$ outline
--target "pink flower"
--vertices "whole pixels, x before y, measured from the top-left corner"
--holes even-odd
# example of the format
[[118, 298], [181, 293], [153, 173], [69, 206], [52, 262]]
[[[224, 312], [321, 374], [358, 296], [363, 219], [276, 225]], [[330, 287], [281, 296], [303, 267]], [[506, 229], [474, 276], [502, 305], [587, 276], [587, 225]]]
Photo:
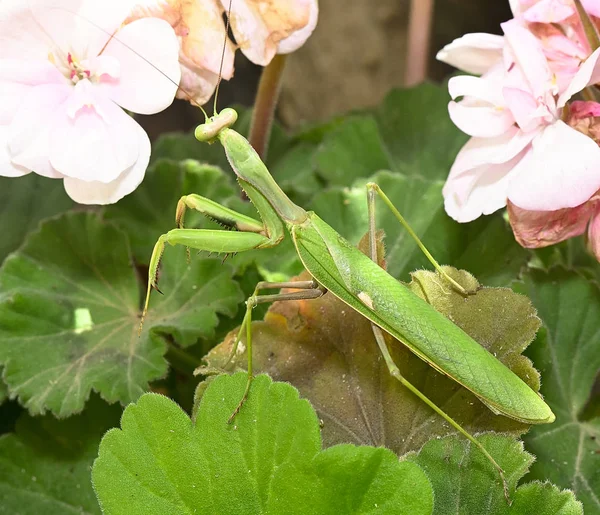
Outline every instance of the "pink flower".
[[[588, 200], [576, 206], [552, 211], [539, 211], [522, 209], [509, 201], [508, 206], [509, 219], [516, 239], [523, 246], [529, 248], [535, 248], [547, 246], [585, 233], [587, 228], [588, 246], [600, 262], [600, 191], [596, 191]], [[577, 131], [588, 136], [597, 143], [600, 142], [600, 104], [593, 102], [582, 102], [578, 101], [570, 104], [566, 118], [566, 122]]]
[[[520, 17], [503, 24], [504, 38], [487, 35], [471, 35], [455, 41], [438, 54], [438, 58], [471, 72], [479, 71], [483, 77], [455, 77], [449, 81], [449, 90], [453, 99], [463, 98], [449, 103], [449, 113], [455, 124], [472, 137], [458, 155], [443, 190], [446, 212], [460, 222], [466, 222], [504, 207], [508, 203], [513, 229], [518, 240], [526, 246], [543, 246], [583, 232], [597, 203], [597, 193], [600, 188], [600, 149], [595, 135], [596, 125], [587, 119], [599, 112], [600, 104], [568, 104], [573, 95], [600, 81], [600, 49], [589, 55], [575, 29], [571, 39], [553, 32], [554, 25], [540, 27], [538, 20], [531, 26], [528, 20], [549, 19], [556, 23], [574, 16], [571, 3], [542, 0], [538, 2], [512, 2]], [[575, 212], [586, 220], [574, 220]], [[540, 213], [548, 213], [546, 221]]]
[[[174, 28], [181, 45], [180, 58], [182, 77], [177, 97], [192, 100], [202, 106], [213, 95], [221, 71], [222, 78], [228, 80], [233, 76], [235, 46], [225, 35], [224, 13], [229, 7], [229, 0], [138, 0], [128, 20], [130, 21], [149, 16], [165, 19]], [[318, 0], [233, 0], [231, 15], [231, 28], [240, 49], [253, 63], [264, 66], [268, 64], [277, 53], [290, 53], [301, 47], [315, 28], [318, 16]], [[224, 55], [222, 51], [225, 40], [226, 44]]]
[[15, 177], [32, 172], [48, 177], [63, 179], [66, 192], [77, 202], [88, 204], [103, 204], [115, 202], [135, 189], [143, 179], [150, 155], [150, 143], [144, 131], [123, 109], [142, 114], [152, 114], [165, 109], [173, 100], [177, 87], [158, 70], [179, 81], [178, 43], [172, 28], [162, 20], [150, 18], [122, 26], [132, 3], [122, 0], [40, 0], [25, 2], [18, 0], [4, 0], [0, 6], [0, 80], [3, 96], [0, 112], [0, 175]]

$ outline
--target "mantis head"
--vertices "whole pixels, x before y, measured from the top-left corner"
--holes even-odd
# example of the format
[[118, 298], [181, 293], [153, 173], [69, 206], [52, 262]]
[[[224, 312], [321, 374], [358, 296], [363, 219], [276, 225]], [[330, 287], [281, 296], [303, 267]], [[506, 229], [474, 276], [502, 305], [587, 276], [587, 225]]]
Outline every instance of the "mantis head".
[[238, 115], [234, 109], [230, 108], [225, 108], [219, 113], [207, 119], [205, 123], [198, 126], [195, 130], [195, 138], [199, 141], [212, 143], [219, 135], [222, 130], [231, 127], [236, 122]]

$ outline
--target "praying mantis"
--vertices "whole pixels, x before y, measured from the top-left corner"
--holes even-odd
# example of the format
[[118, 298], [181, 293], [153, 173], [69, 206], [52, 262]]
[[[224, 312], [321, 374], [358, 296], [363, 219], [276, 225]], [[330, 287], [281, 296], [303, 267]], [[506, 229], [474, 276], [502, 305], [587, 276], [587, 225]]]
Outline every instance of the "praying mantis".
[[[248, 141], [231, 128], [237, 118], [237, 112], [227, 107], [196, 128], [195, 137], [201, 142], [220, 142], [240, 185], [257, 210], [260, 221], [237, 212], [196, 194], [185, 195], [179, 200], [176, 211], [177, 228], [159, 237], [150, 260], [148, 287], [142, 317], [146, 315], [152, 288], [157, 288], [157, 274], [160, 260], [166, 245], [181, 245], [203, 251], [233, 253], [276, 246], [284, 237], [286, 227], [302, 263], [313, 280], [280, 283], [260, 282], [246, 302], [246, 311], [232, 354], [245, 332], [246, 340], [248, 377], [244, 394], [230, 420], [238, 413], [250, 392], [253, 377], [251, 316], [252, 310], [258, 303], [291, 300], [314, 299], [329, 292], [370, 321], [379, 348], [391, 375], [412, 392], [468, 439], [483, 453], [499, 472], [506, 492], [507, 486], [502, 469], [484, 447], [471, 435], [403, 377], [392, 359], [382, 332], [387, 332], [435, 369], [451, 378], [475, 394], [491, 411], [528, 424], [552, 423], [555, 417], [548, 405], [516, 375], [462, 330], [389, 274], [377, 264], [374, 211], [376, 198], [380, 197], [416, 241], [448, 285], [466, 295], [466, 291], [445, 273], [417, 237], [383, 191], [374, 182], [367, 185], [370, 258], [354, 247], [316, 214], [293, 203], [281, 189]], [[187, 209], [193, 209], [234, 230], [184, 229], [184, 216]], [[290, 287], [298, 291], [286, 293], [259, 295], [260, 290]]]
[[[199, 195], [191, 194], [181, 197], [176, 208], [176, 228], [160, 236], [154, 247], [150, 262], [147, 290], [140, 327], [148, 311], [151, 289], [158, 289], [157, 277], [160, 260], [166, 245], [181, 245], [198, 250], [228, 254], [277, 246], [283, 239], [287, 228], [300, 260], [312, 279], [304, 281], [278, 282], [259, 282], [246, 303], [246, 311], [231, 356], [235, 353], [244, 333], [247, 352], [247, 380], [244, 393], [230, 419], [237, 415], [251, 391], [253, 375], [252, 350], [252, 310], [257, 304], [278, 301], [315, 299], [328, 292], [369, 320], [378, 346], [390, 374], [424, 402], [478, 448], [498, 471], [508, 500], [508, 486], [502, 469], [489, 453], [476, 439], [402, 376], [391, 356], [384, 336], [385, 332], [402, 342], [408, 349], [439, 372], [446, 375], [472, 392], [493, 412], [529, 424], [552, 423], [555, 417], [548, 405], [515, 374], [452, 322], [394, 278], [378, 265], [376, 238], [375, 203], [378, 196], [407, 230], [447, 284], [465, 295], [470, 294], [443, 271], [383, 191], [374, 183], [367, 184], [367, 198], [369, 218], [369, 257], [354, 247], [314, 212], [305, 210], [291, 201], [278, 185], [249, 142], [232, 128], [237, 118], [236, 110], [227, 108], [209, 118], [194, 131], [198, 142], [214, 143], [218, 141], [222, 145], [240, 186], [257, 210], [260, 220], [249, 217]], [[195, 210], [233, 230], [216, 230], [184, 228], [184, 216], [188, 209]], [[260, 295], [261, 290], [291, 288], [293, 292]]]

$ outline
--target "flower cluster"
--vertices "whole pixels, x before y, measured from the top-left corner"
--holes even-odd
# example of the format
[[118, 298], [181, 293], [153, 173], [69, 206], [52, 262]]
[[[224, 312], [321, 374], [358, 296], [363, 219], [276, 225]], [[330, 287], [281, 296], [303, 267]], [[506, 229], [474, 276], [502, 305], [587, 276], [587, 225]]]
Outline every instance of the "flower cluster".
[[458, 154], [443, 190], [446, 212], [459, 222], [467, 222], [508, 205], [509, 218], [517, 240], [525, 247], [542, 247], [588, 231], [589, 246], [600, 260], [600, 106], [595, 100], [599, 92], [594, 85], [600, 81], [600, 53], [596, 31], [600, 24], [600, 0], [510, 0], [514, 18], [502, 25], [504, 36], [469, 34], [454, 41], [438, 53], [438, 58], [469, 73], [482, 76], [456, 76], [449, 81], [449, 91], [453, 100], [449, 105], [449, 113], [454, 123], [471, 138]]
[[[17, 177], [33, 172], [51, 178], [63, 179], [65, 190], [75, 201], [85, 204], [105, 204], [115, 202], [135, 189], [143, 179], [150, 155], [150, 142], [145, 132], [128, 113], [154, 114], [170, 106], [177, 92], [202, 104], [212, 95], [218, 79], [225, 36], [223, 13], [229, 6], [228, 0], [3, 0], [0, 4], [0, 86], [3, 93], [0, 105], [0, 176]], [[232, 6], [232, 28], [239, 46], [255, 63], [266, 65], [276, 53], [290, 52], [302, 45], [315, 27], [317, 15], [317, 0], [234, 0]], [[223, 78], [233, 75], [233, 43], [228, 43], [223, 64]]]

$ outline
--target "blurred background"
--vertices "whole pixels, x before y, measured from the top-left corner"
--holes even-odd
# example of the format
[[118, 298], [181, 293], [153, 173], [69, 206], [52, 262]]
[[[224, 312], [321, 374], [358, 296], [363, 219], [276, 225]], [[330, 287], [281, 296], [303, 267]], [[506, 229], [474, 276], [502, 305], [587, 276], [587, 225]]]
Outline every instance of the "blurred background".
[[[378, 104], [390, 89], [406, 85], [408, 43], [411, 0], [319, 0], [319, 20], [316, 30], [303, 47], [288, 57], [277, 117], [284, 126], [292, 129], [304, 123], [328, 119], [334, 115]], [[430, 18], [430, 35], [428, 48], [417, 57], [425, 66], [428, 80], [441, 81], [452, 71], [450, 67], [435, 60], [437, 51], [452, 40], [470, 32], [500, 33], [500, 23], [512, 18], [508, 1], [464, 0], [413, 0], [416, 8], [427, 11], [426, 5], [432, 1], [431, 16], [423, 12], [413, 25], [417, 34], [427, 33], [427, 19]], [[235, 77], [222, 85], [219, 102], [220, 107], [236, 104], [252, 106], [261, 69], [248, 61], [241, 52], [236, 52]], [[153, 140], [162, 132], [192, 130], [201, 118], [199, 109], [177, 99], [170, 109], [151, 117], [136, 116]]]

